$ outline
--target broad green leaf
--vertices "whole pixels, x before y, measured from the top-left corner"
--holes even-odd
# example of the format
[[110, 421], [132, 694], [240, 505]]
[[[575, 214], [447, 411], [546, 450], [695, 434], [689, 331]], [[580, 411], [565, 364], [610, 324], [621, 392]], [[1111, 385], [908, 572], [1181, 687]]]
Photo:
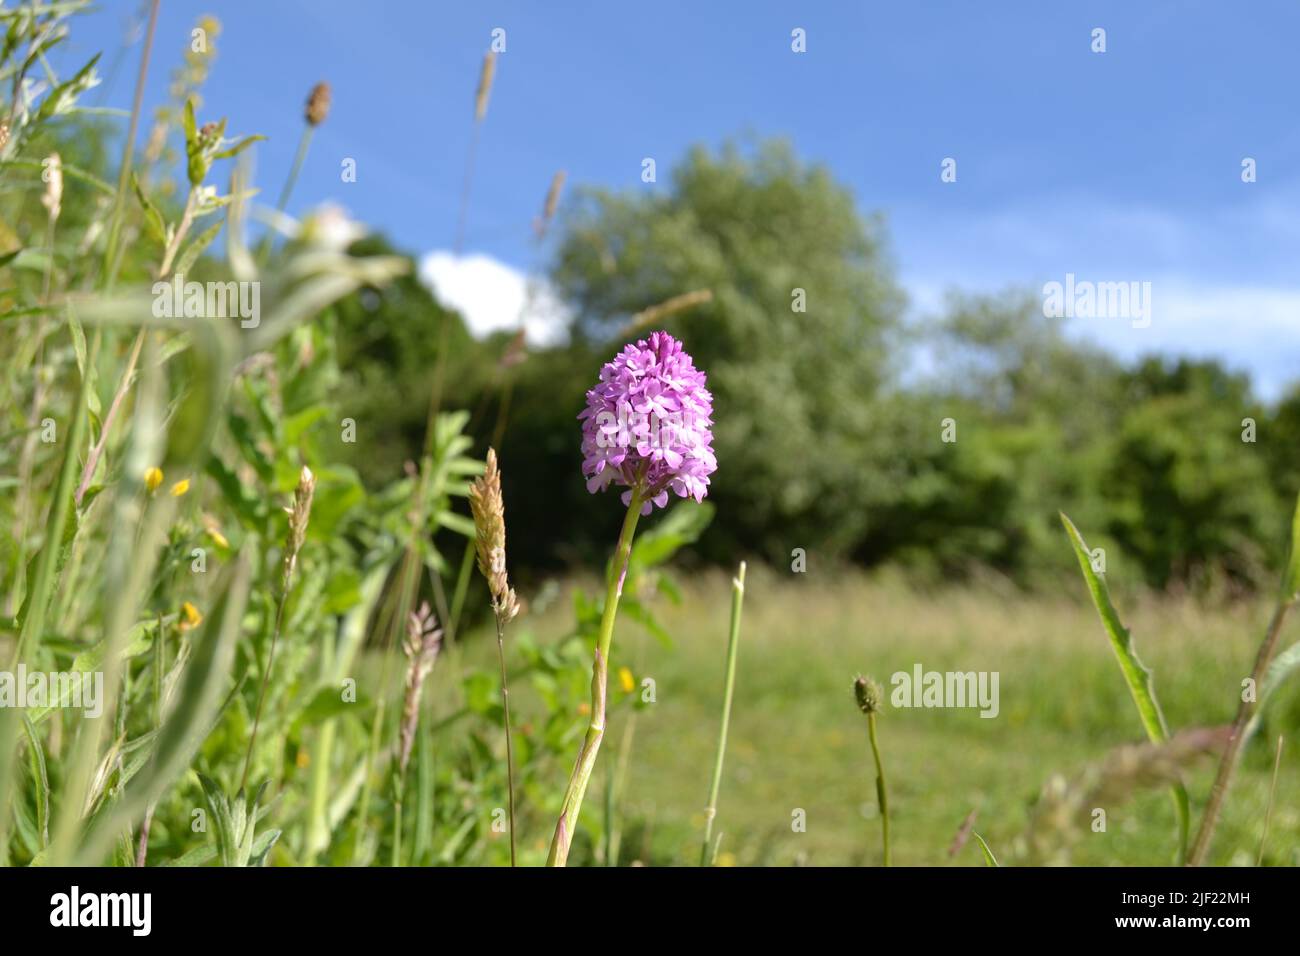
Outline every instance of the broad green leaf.
[[268, 855], [280, 836], [282, 831], [278, 829], [273, 829], [258, 833], [251, 845], [251, 850], [247, 866], [258, 867], [264, 866]]
[[[1093, 569], [1090, 551], [1080, 533], [1063, 512], [1060, 517], [1072, 544], [1084, 578], [1110, 641], [1148, 737], [1152, 742], [1162, 743], [1168, 740], [1168, 731], [1152, 685], [1151, 674], [1138, 657], [1129, 631], [1122, 623], [1110, 597], [1105, 580]], [[1185, 787], [1179, 782], [1170, 787], [1178, 821], [1179, 837], [1179, 862], [1185, 859], [1190, 825], [1190, 805]]]
[[101, 55], [97, 53], [69, 80], [57, 86], [46, 96], [32, 121], [33, 126], [68, 110], [73, 104], [79, 94], [98, 85], [98, 79], [94, 74], [94, 69]]
[[43, 851], [49, 845], [50, 787], [44, 749], [34, 724], [27, 714], [23, 714], [24, 728], [28, 737], [33, 780], [36, 790], [37, 821], [40, 833], [40, 845]]
[[1300, 670], [1300, 643], [1296, 643], [1275, 657], [1269, 665], [1257, 690], [1257, 704], [1256, 709], [1244, 733], [1243, 744], [1254, 735], [1262, 718], [1265, 706], [1279, 686], [1286, 682], [1293, 674]]
[[217, 855], [216, 847], [206, 844], [195, 848], [175, 859], [160, 865], [167, 867], [197, 867], [214, 859]]
[[[106, 653], [106, 643], [102, 640], [74, 657], [69, 673], [87, 675], [102, 670]], [[138, 623], [128, 634], [127, 641], [122, 653], [122, 661], [141, 655], [151, 648], [150, 629], [156, 626], [156, 622], [151, 620]], [[45, 720], [54, 709], [69, 706], [72, 691], [69, 686], [67, 694], [61, 694], [58, 700], [47, 706], [29, 708], [27, 712], [32, 722], [38, 724]], [[175, 614], [164, 618], [165, 622], [175, 621]]]
[[1300, 497], [1298, 497], [1293, 517], [1290, 555], [1287, 571], [1284, 577], [1284, 599], [1290, 601], [1300, 599]]
[[643, 568], [654, 567], [668, 560], [681, 548], [694, 543], [711, 522], [714, 512], [712, 504], [689, 501], [680, 502], [669, 510], [663, 518], [640, 535], [634, 543], [631, 556], [631, 564]]

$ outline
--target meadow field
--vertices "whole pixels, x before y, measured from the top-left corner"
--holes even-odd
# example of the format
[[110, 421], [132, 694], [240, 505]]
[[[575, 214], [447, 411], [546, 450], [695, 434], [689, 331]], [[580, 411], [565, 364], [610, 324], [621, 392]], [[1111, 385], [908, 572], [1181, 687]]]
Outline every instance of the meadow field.
[[[1051, 777], [1076, 778], [1112, 750], [1139, 738], [1141, 728], [1101, 626], [1082, 588], [1029, 596], [992, 577], [977, 585], [919, 588], [896, 575], [809, 571], [806, 575], [751, 567], [718, 824], [724, 835], [718, 861], [733, 865], [879, 865], [881, 847], [868, 738], [850, 689], [854, 674], [871, 671], [881, 681], [918, 663], [938, 671], [998, 670], [1002, 711], [996, 719], [981, 719], [977, 710], [890, 709], [880, 730], [891, 788], [896, 865], [985, 865], [973, 840], [951, 857], [948, 853], [967, 814], [1005, 866], [1021, 861], [1032, 809]], [[636, 713], [620, 811], [624, 822], [619, 864], [694, 865], [698, 853], [724, 673], [728, 576], [711, 572], [683, 583], [683, 605], [665, 609], [661, 619], [674, 639], [671, 649], [631, 624], [619, 633], [638, 677], [655, 677], [658, 701]], [[1247, 672], [1270, 609], [1255, 601], [1214, 608], [1193, 600], [1138, 593], [1121, 605], [1172, 729], [1231, 722], [1235, 674]], [[1069, 842], [1070, 854], [1056, 861], [1097, 867], [1170, 863], [1174, 815], [1165, 793], [1144, 789], [1111, 809], [1105, 833], [1088, 830]], [[1274, 738], [1261, 734], [1239, 771], [1210, 863], [1254, 866], [1259, 852], [1272, 775]], [[1291, 795], [1300, 792], [1300, 769], [1283, 762], [1263, 863], [1290, 867], [1300, 863], [1300, 816]], [[563, 599], [526, 626], [542, 640], [562, 634], [567, 623]], [[1208, 759], [1187, 775], [1190, 792], [1207, 793], [1215, 769]], [[616, 751], [632, 710], [614, 719], [610, 738]], [[538, 703], [521, 687], [518, 720], [525, 720]], [[807, 832], [792, 832], [791, 812], [807, 810]], [[490, 665], [486, 640], [466, 654]]]
[[[0, 797], [0, 866], [1131, 866], [1300, 865], [1300, 641], [1300, 380], [1234, 364], [1220, 351], [1103, 348], [1030, 288], [951, 290], [933, 313], [911, 309], [881, 210], [868, 210], [832, 163], [803, 155], [794, 137], [751, 135], [684, 142], [660, 167], [640, 150], [616, 178], [572, 183], [566, 169], [536, 166], [531, 87], [573, 59], [564, 44], [527, 46], [474, 22], [456, 73], [440, 58], [420, 84], [375, 97], [353, 64], [326, 57], [354, 86], [318, 77], [249, 102], [246, 83], [210, 82], [224, 52], [244, 78], [252, 41], [298, 36], [270, 8], [229, 42], [218, 17], [138, 3], [114, 58], [89, 0], [0, 2]], [[806, 30], [782, 24], [753, 62], [802, 70]], [[507, 233], [523, 271], [472, 251]], [[1151, 329], [1148, 297], [1140, 315], [1082, 316], [1140, 332]], [[335, 41], [351, 9], [311, 23]], [[231, 101], [270, 123], [264, 132], [225, 112]], [[501, 99], [518, 139], [495, 139]], [[1236, 319], [1214, 325], [1220, 346], [1235, 345]], [[403, 96], [401, 123], [369, 122]], [[418, 238], [390, 231], [418, 208]], [[369, 224], [341, 200], [388, 215]], [[452, 301], [467, 274], [477, 301]], [[946, 158], [938, 189], [958, 182]], [[1259, 352], [1288, 354], [1280, 334]]]

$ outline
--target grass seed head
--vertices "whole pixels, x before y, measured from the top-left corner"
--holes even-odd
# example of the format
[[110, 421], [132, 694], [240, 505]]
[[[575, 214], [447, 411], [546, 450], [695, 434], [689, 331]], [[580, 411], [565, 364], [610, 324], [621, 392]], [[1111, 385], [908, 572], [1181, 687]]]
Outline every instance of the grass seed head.
[[312, 128], [320, 125], [327, 119], [331, 103], [331, 86], [325, 82], [319, 82], [312, 89], [307, 100], [305, 112], [305, 120]]
[[469, 500], [476, 531], [475, 546], [479, 570], [488, 582], [495, 610], [508, 621], [518, 613], [518, 604], [514, 591], [509, 585], [506, 567], [506, 539], [503, 500], [495, 450], [489, 447], [484, 474], [472, 483], [469, 493]]
[[475, 120], [481, 122], [485, 117], [487, 110], [495, 73], [496, 52], [489, 51], [484, 57], [475, 99]]
[[535, 227], [538, 238], [544, 237], [556, 213], [567, 175], [566, 170], [559, 170], [554, 175], [547, 192], [541, 217], [537, 220]]
[[408, 764], [418, 724], [420, 699], [423, 683], [432, 669], [440, 650], [443, 632], [427, 602], [422, 602], [420, 608], [408, 616], [403, 650], [408, 659], [402, 717], [399, 733], [399, 765], [403, 773]]
[[882, 696], [882, 689], [874, 680], [866, 676], [860, 675], [855, 678], [854, 685], [854, 692], [857, 703], [861, 711], [865, 714], [872, 714], [880, 711]]
[[289, 579], [296, 564], [296, 560], [305, 540], [316, 480], [309, 467], [304, 465], [301, 470], [299, 480], [295, 490], [293, 504], [288, 510], [289, 516], [289, 528], [284, 557], [283, 584], [287, 592]]

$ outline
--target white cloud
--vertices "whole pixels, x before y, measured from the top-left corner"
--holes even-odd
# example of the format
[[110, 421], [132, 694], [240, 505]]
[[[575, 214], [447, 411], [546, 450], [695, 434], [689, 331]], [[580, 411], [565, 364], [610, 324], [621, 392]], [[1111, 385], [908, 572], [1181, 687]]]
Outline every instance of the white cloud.
[[[1300, 335], [1295, 331], [1300, 314], [1300, 287], [1263, 284], [1216, 283], [1177, 274], [1151, 276], [1151, 321], [1148, 327], [1136, 328], [1125, 318], [1073, 318], [1067, 324], [1070, 332], [1129, 360], [1148, 353], [1218, 359], [1232, 369], [1250, 372], [1257, 395], [1273, 401], [1300, 378]], [[965, 286], [916, 275], [902, 277], [915, 317], [943, 315], [948, 290], [997, 294], [1009, 289], [1023, 290], [1039, 298], [1043, 282], [1015, 279]], [[1081, 274], [1077, 278], [1098, 281], [1121, 281], [1136, 277], [1094, 271]], [[1064, 281], [1064, 272], [1047, 280]]]
[[421, 258], [419, 276], [444, 306], [454, 309], [463, 316], [471, 333], [479, 338], [498, 330], [514, 331], [523, 323], [527, 340], [535, 345], [549, 345], [563, 342], [567, 337], [571, 311], [559, 298], [552, 286], [544, 278], [536, 277], [530, 281], [523, 273], [488, 255], [478, 254], [460, 256], [444, 251], [432, 251]]
[[1251, 371], [1257, 393], [1269, 400], [1278, 398], [1287, 386], [1300, 379], [1300, 338], [1295, 331], [1300, 311], [1300, 289], [1284, 287], [1210, 284], [1181, 277], [1152, 279], [1151, 326], [1137, 330], [1124, 320], [1075, 320], [1072, 328], [1124, 356], [1154, 352], [1218, 358], [1234, 369]]

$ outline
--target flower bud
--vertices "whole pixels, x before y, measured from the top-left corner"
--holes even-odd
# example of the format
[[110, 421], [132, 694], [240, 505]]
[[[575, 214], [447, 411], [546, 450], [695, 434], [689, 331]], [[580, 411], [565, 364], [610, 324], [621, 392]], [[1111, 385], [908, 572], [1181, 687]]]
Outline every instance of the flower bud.
[[854, 693], [858, 705], [864, 714], [872, 714], [880, 711], [882, 696], [882, 689], [875, 681], [868, 677], [860, 675], [854, 680]]
[[331, 86], [325, 82], [319, 82], [312, 88], [307, 101], [305, 112], [305, 119], [308, 124], [313, 127], [319, 126], [327, 119], [331, 103]]

